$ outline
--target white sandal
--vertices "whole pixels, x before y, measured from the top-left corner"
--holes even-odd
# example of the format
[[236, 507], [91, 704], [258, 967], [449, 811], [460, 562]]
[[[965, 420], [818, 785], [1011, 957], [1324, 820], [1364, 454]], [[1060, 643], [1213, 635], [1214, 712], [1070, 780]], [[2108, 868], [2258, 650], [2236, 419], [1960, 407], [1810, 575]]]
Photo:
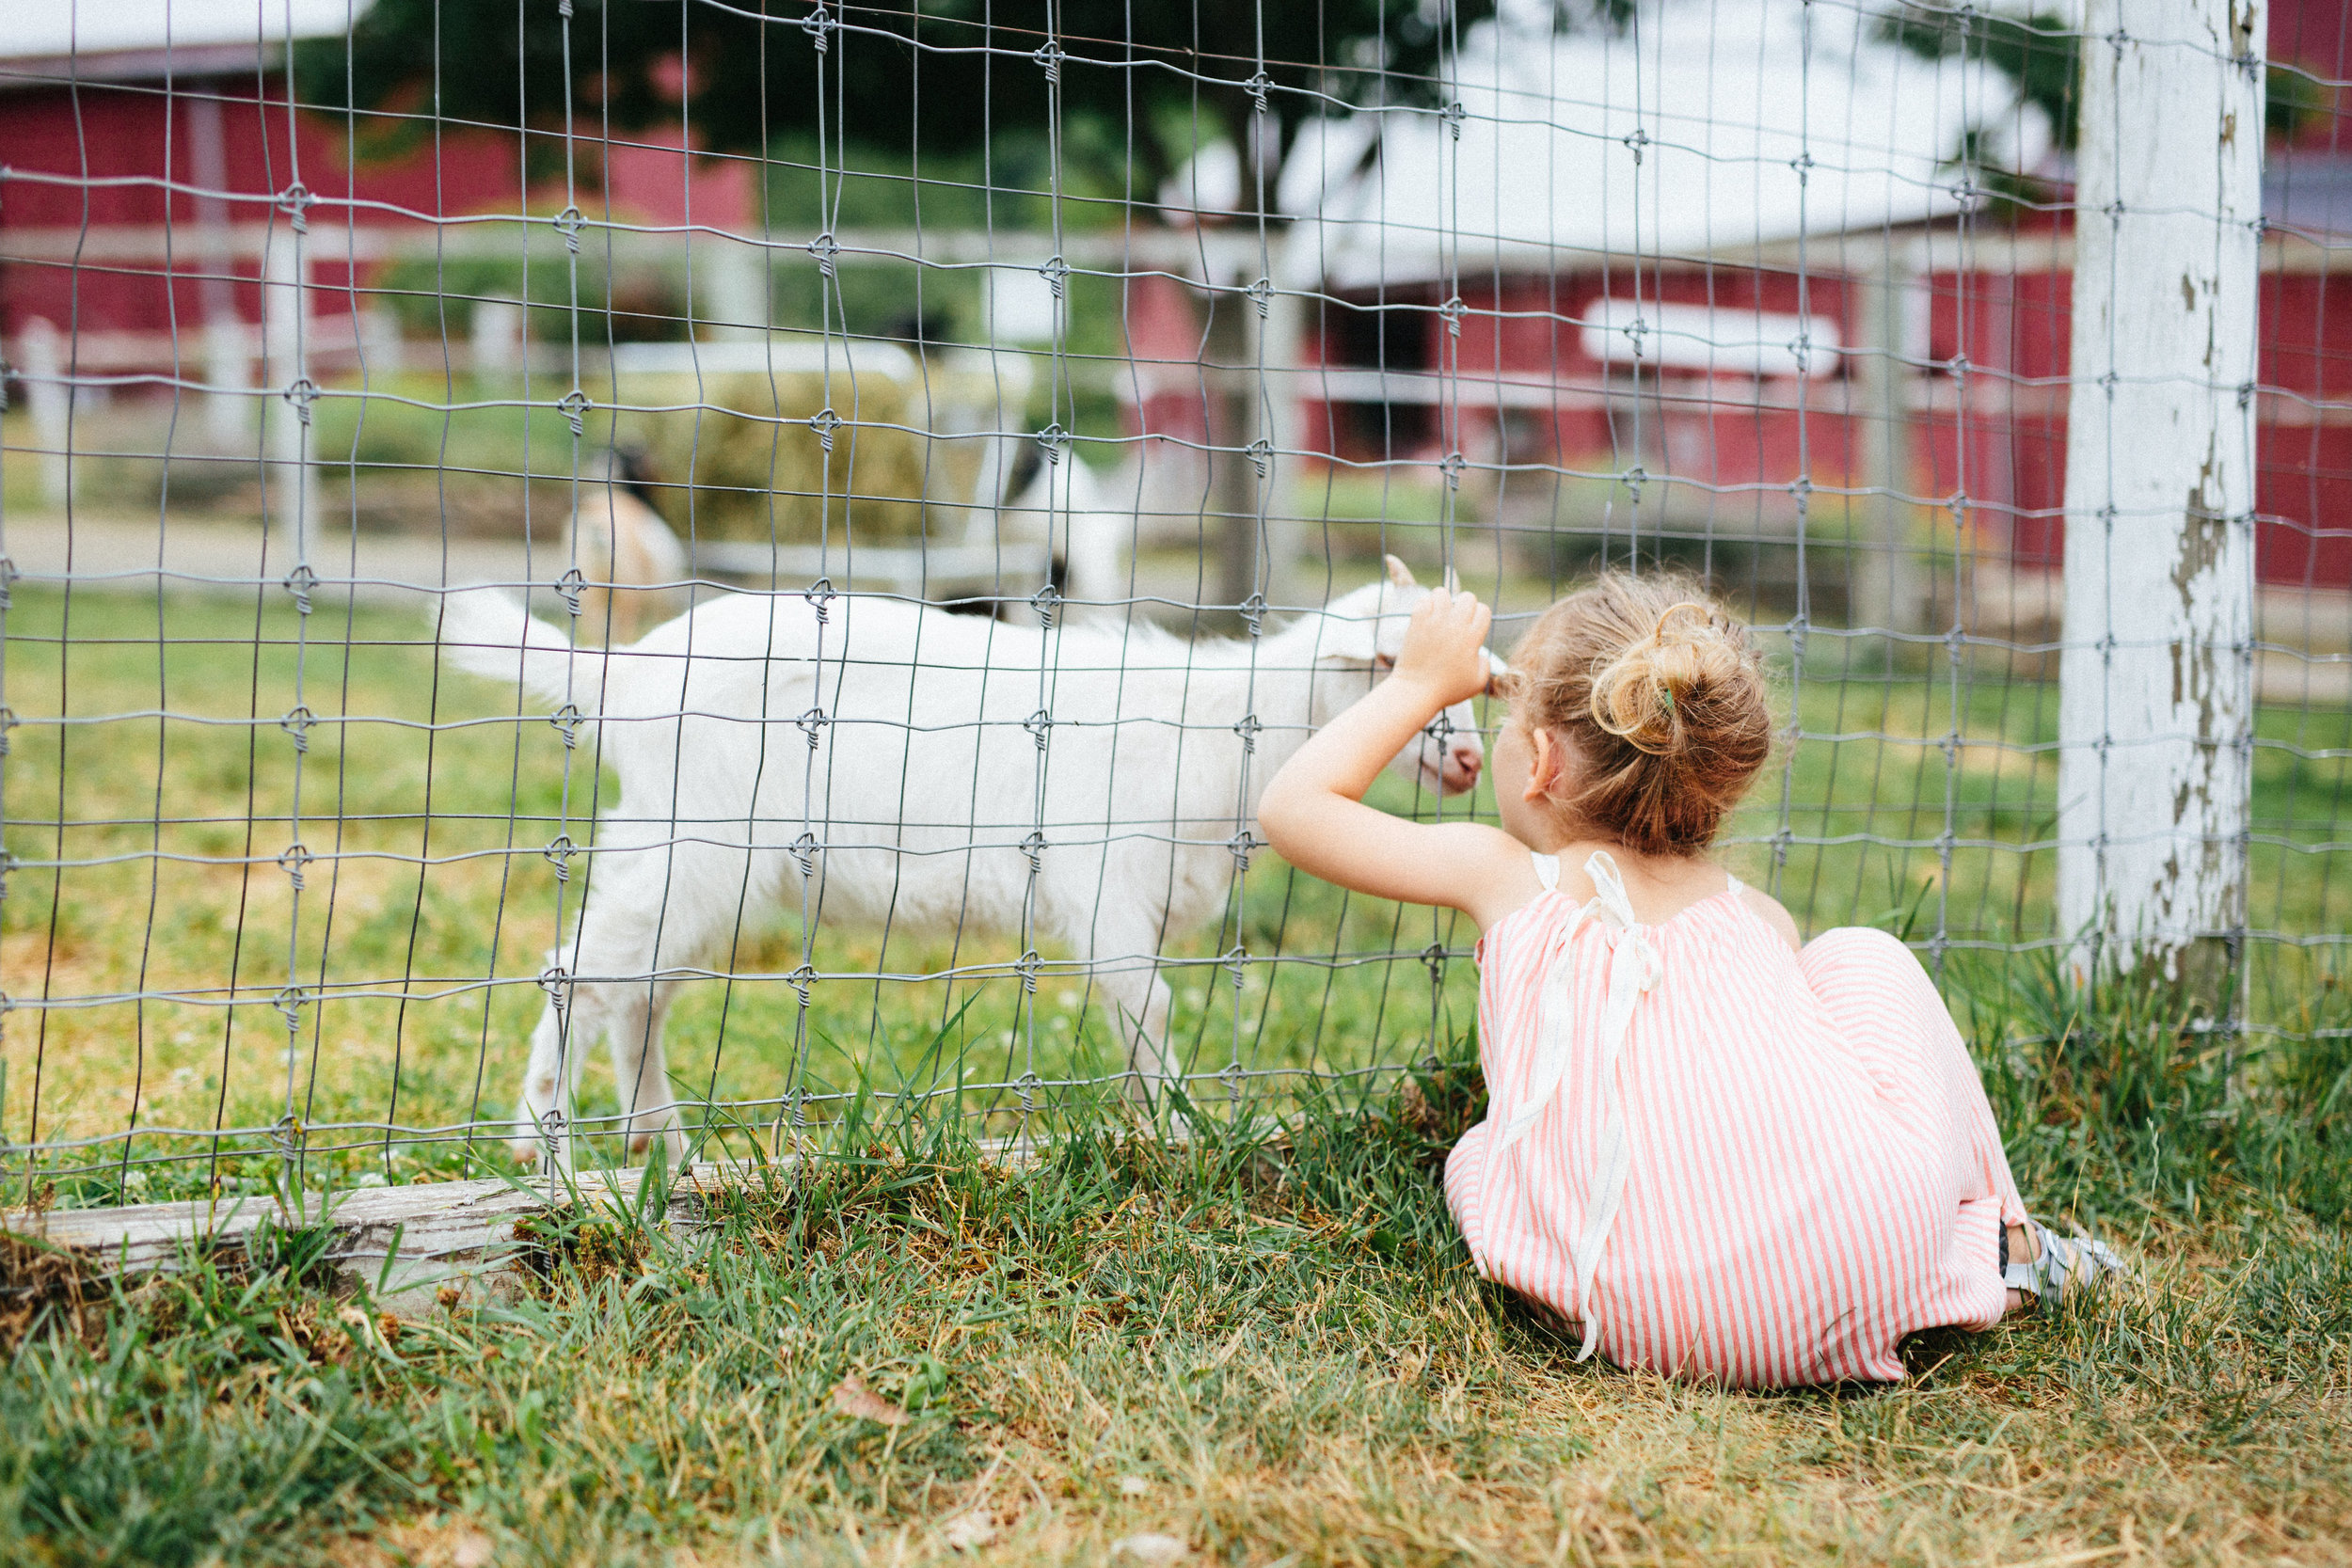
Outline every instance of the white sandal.
[[2010, 1259], [2008, 1227], [2001, 1230], [2001, 1272], [2005, 1287], [2026, 1293], [2046, 1307], [2054, 1307], [2067, 1291], [2105, 1277], [2128, 1278], [2131, 1272], [2122, 1257], [2106, 1244], [2078, 1233], [2074, 1238], [2061, 1238], [2046, 1226], [2029, 1217], [2026, 1222], [2040, 1242], [2039, 1255], [2031, 1261], [2014, 1262]]

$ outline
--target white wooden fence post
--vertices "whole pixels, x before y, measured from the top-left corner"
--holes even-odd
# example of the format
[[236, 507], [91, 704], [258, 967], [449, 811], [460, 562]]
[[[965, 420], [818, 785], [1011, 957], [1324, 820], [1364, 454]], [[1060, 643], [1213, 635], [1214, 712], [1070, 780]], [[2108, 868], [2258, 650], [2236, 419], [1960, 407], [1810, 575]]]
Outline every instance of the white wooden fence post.
[[20, 332], [19, 348], [25, 378], [25, 392], [40, 455], [40, 493], [45, 505], [63, 510], [71, 504], [73, 471], [69, 451], [73, 390], [69, 379], [69, 359], [62, 333], [48, 319], [35, 317]]
[[2250, 789], [2253, 463], [2265, 36], [2262, 0], [2087, 0], [2083, 59], [2069, 414], [2058, 835], [2059, 937], [2079, 940], [2075, 966], [2153, 971], [2214, 994], [2245, 924], [2245, 855]]
[[1905, 498], [1917, 483], [1915, 471], [1916, 450], [1912, 396], [1917, 375], [1915, 364], [1927, 356], [1924, 300], [1918, 291], [1918, 244], [1907, 238], [1890, 238], [1875, 266], [1853, 278], [1865, 296], [1861, 322], [1868, 336], [1854, 359], [1855, 405], [1865, 420], [1877, 420], [1875, 430], [1866, 424], [1859, 469], [1873, 497], [1855, 506], [1859, 547], [1851, 554], [1850, 624], [1895, 633], [1915, 632], [1930, 622], [1931, 585], [1913, 535], [1914, 504]]
[[294, 562], [307, 562], [315, 548], [321, 525], [319, 491], [310, 454], [310, 416], [316, 389], [307, 371], [309, 311], [307, 224], [274, 222], [266, 240], [263, 270], [265, 384], [269, 395], [264, 400], [264, 449], [273, 523], [289, 544]]

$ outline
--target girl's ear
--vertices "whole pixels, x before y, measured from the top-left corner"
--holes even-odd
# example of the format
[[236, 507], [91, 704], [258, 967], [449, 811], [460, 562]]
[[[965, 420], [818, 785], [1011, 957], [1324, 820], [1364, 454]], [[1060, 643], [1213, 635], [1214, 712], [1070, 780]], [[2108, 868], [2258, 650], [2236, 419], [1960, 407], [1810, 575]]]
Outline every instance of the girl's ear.
[[1565, 758], [1562, 747], [1549, 729], [1530, 727], [1531, 760], [1522, 799], [1532, 803], [1549, 799], [1564, 771]]

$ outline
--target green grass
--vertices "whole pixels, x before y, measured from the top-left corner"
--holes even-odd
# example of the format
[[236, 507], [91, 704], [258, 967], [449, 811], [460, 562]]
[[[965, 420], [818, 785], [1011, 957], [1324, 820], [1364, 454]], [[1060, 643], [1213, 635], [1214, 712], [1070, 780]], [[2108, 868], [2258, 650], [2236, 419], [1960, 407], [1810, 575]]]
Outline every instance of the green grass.
[[[834, 1129], [828, 1154], [789, 1183], [761, 1180], [715, 1200], [707, 1229], [664, 1233], [620, 1208], [560, 1214], [531, 1231], [538, 1269], [521, 1295], [396, 1322], [325, 1282], [323, 1231], [265, 1234], [251, 1253], [71, 1304], [53, 1284], [43, 1318], [12, 1294], [0, 1401], [0, 1558], [33, 1563], [451, 1562], [487, 1547], [502, 1564], [953, 1561], [950, 1535], [984, 1519], [991, 1561], [1103, 1563], [1113, 1542], [1144, 1531], [1176, 1535], [1202, 1560], [1237, 1563], [1774, 1562], [2337, 1562], [2352, 1552], [2352, 1232], [2249, 1152], [2299, 1137], [2341, 1177], [2352, 1146], [2342, 1106], [2323, 1114], [2297, 1087], [2352, 1064], [2341, 1047], [2207, 1117], [2199, 1062], [2169, 1048], [2177, 1021], [2151, 998], [2051, 996], [2062, 1026], [2038, 1057], [1979, 1039], [2030, 1201], [2097, 1226], [2140, 1259], [2136, 1283], [1975, 1336], [1935, 1331], [1907, 1342], [1905, 1386], [1752, 1395], [1572, 1362], [1572, 1346], [1470, 1273], [1432, 1172], [1476, 1095], [1463, 1068], [1421, 1076], [1412, 1095], [1340, 1093], [1297, 1104], [1279, 1140], [1216, 1132], [1178, 1150], [1076, 1129], [1030, 1170], [992, 1167], [951, 1123], [883, 1116]], [[2157, 1117], [2134, 1127], [2086, 1119], [2137, 1105]]]
[[[592, 812], [616, 786], [542, 719], [515, 720], [487, 684], [435, 671], [421, 621], [388, 610], [323, 608], [305, 621], [274, 592], [263, 605], [19, 591], [8, 617], [7, 701], [19, 718], [3, 774], [11, 869], [0, 915], [0, 990], [87, 1005], [11, 1012], [1, 1046], [0, 1133], [16, 1145], [149, 1130], [262, 1127], [298, 1117], [316, 1180], [390, 1180], [506, 1168], [497, 1150], [335, 1124], [439, 1128], [505, 1113], [542, 995], [534, 979], [579, 888], [541, 851], [561, 833], [588, 843]], [[1808, 929], [1863, 923], [1960, 942], [1942, 958], [1953, 994], [2029, 987], [2034, 961], [1963, 944], [2050, 938], [2051, 853], [2019, 847], [2052, 831], [2056, 689], [2042, 682], [1868, 667], [1818, 638], [1792, 697], [1803, 732], [1734, 824], [1733, 868], [1781, 895]], [[792, 920], [762, 915], [744, 929], [731, 967], [750, 979], [689, 987], [670, 1028], [676, 1085], [731, 1107], [721, 1123], [772, 1121], [776, 1101], [797, 1086], [819, 1097], [1095, 1076], [1116, 1066], [1103, 1006], [1078, 974], [1049, 974], [1032, 1002], [1010, 976], [974, 983], [833, 980], [814, 987], [805, 1022], [785, 976], [803, 959]], [[1344, 1070], [1415, 1061], [1469, 1035], [1475, 1005], [1468, 930], [1452, 918], [1350, 897], [1261, 854], [1221, 924], [1171, 941], [1174, 1040], [1196, 1072], [1245, 1066]], [[2338, 840], [2350, 715], [2264, 709], [2256, 762], [2256, 825], [2283, 843], [2254, 846], [2253, 926], [2291, 933], [2342, 929], [2345, 909], [2316, 845]], [[215, 1140], [142, 1132], [136, 1151], [190, 1156], [185, 1164], [103, 1174], [119, 1144], [44, 1161], [67, 1202], [156, 1196], [259, 1182], [277, 1165], [267, 1139]], [[1010, 961], [1018, 948], [819, 927], [808, 961], [827, 973], [938, 973], [954, 961]], [[2333, 969], [2292, 945], [2254, 944], [2246, 1010], [2258, 1028], [2309, 1034]], [[1230, 969], [1216, 958], [1236, 945], [1315, 961]], [[962, 1107], [1008, 1125], [1015, 1095], [967, 1091]], [[298, 839], [310, 855], [298, 909], [280, 853]], [[585, 1112], [613, 1103], [601, 1065], [590, 1069]], [[277, 1004], [290, 983], [305, 988], [294, 1032]], [[1436, 986], [1420, 955], [1435, 942], [1451, 949]], [[313, 716], [299, 748], [284, 721], [299, 705]], [[1939, 847], [1947, 791], [1957, 845]], [[1914, 844], [1831, 842], [1866, 832]], [[1427, 809], [1391, 787], [1386, 804]], [[1794, 841], [1774, 846], [1784, 809]]]
[[[2253, 1035], [2228, 1037], [2154, 991], [2076, 992], [2047, 957], [1954, 947], [1942, 964], [2030, 1203], [2118, 1240], [2142, 1265], [2130, 1287], [1982, 1335], [1919, 1335], [1902, 1388], [1740, 1395], [1572, 1362], [1570, 1345], [1471, 1275], [1433, 1172], [1475, 1103], [1470, 964], [1448, 959], [1434, 989], [1420, 950], [1470, 934], [1420, 912], [1347, 899], [1262, 857], [1227, 925], [1176, 942], [1177, 1035], [1197, 1067], [1444, 1062], [1413, 1076], [1265, 1081], [1231, 1118], [1212, 1098], [1189, 1148], [1119, 1138], [1082, 1103], [1047, 1094], [1045, 1162], [1017, 1172], [990, 1165], [972, 1139], [1010, 1121], [1005, 1094], [921, 1107], [896, 1089], [1104, 1067], [1104, 1029], [1079, 981], [1049, 979], [1028, 1010], [1013, 982], [817, 986], [803, 1083], [825, 1091], [802, 1174], [723, 1196], [701, 1230], [661, 1232], [629, 1211], [566, 1212], [532, 1227], [530, 1288], [390, 1322], [328, 1271], [329, 1231], [286, 1230], [144, 1283], [93, 1283], [17, 1244], [0, 1256], [0, 1560], [45, 1564], [340, 1562], [724, 1563], [950, 1560], [946, 1530], [985, 1519], [995, 1560], [1099, 1563], [1121, 1537], [1164, 1531], [1219, 1562], [2340, 1562], [2352, 1541], [2352, 988], [2337, 969], [2257, 953]], [[40, 1079], [40, 1137], [274, 1121], [294, 1095], [318, 1188], [508, 1168], [498, 1151], [323, 1126], [339, 1119], [431, 1124], [502, 1108], [540, 993], [529, 979], [556, 927], [557, 881], [539, 847], [612, 788], [543, 721], [422, 728], [496, 713], [493, 692], [433, 669], [411, 621], [385, 613], [19, 593], [8, 621], [9, 879], [0, 955], [10, 997], [168, 996], [8, 1015], [0, 1127], [22, 1150]], [[1947, 786], [1962, 833], [2011, 841], [2047, 832], [2049, 688], [1856, 667], [1795, 690], [1804, 738], [1741, 823], [1752, 839], [1788, 815], [1799, 837], [1940, 832]], [[2046, 855], [1960, 848], [1749, 844], [1731, 857], [1816, 927], [1849, 920], [1979, 937], [2047, 933]], [[794, 995], [770, 979], [693, 988], [673, 1020], [681, 1082], [736, 1102], [775, 1097], [793, 1081]], [[283, 1183], [266, 1145], [240, 1143], [221, 1161], [131, 1169], [64, 1151], [10, 1171], [10, 1189], [73, 1203]], [[2273, 746], [2258, 755], [2258, 817], [2326, 837], [2339, 764]], [[2269, 863], [2257, 918], [2312, 932], [2342, 926], [2310, 856]], [[946, 949], [822, 929], [820, 967], [935, 969]], [[292, 974], [307, 986], [423, 976], [416, 997], [305, 1001], [293, 1042], [272, 999]], [[781, 920], [748, 932], [737, 967], [775, 976], [800, 962], [800, 933]], [[2340, 716], [2264, 713], [2263, 734], [2312, 752], [2343, 745]], [[1343, 960], [1248, 969], [1238, 992], [1214, 959], [1240, 931], [1251, 948]], [[297, 833], [314, 855], [298, 912], [277, 855]], [[137, 1151], [211, 1154], [206, 1140], [151, 1135]], [[298, 699], [313, 715], [301, 752], [280, 721]], [[1790, 1238], [1790, 1268], [1835, 1234]]]

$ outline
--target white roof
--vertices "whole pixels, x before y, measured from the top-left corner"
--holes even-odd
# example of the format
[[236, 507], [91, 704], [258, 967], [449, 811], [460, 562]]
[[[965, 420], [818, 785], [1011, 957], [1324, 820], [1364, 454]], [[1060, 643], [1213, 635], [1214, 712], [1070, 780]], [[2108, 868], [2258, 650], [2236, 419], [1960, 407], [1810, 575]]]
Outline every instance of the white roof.
[[56, 57], [230, 45], [257, 46], [310, 38], [343, 36], [373, 0], [9, 0], [0, 8], [0, 58]]
[[1555, 36], [1546, 0], [1506, 0], [1502, 18], [1468, 33], [1456, 67], [1459, 127], [1434, 112], [1386, 111], [1309, 123], [1283, 169], [1281, 206], [1303, 218], [1292, 234], [1290, 270], [1346, 286], [1502, 269], [1549, 273], [1604, 253], [1618, 256], [1723, 256], [1810, 234], [1828, 238], [1959, 212], [1963, 176], [1953, 161], [1973, 131], [1993, 159], [2010, 167], [2040, 167], [2052, 154], [2052, 130], [2040, 108], [2021, 104], [2009, 76], [1978, 61], [1926, 59], [1881, 38], [1869, 10], [1780, 0], [1724, 6], [1703, 0], [1653, 0], [1623, 32], [1595, 24]]

